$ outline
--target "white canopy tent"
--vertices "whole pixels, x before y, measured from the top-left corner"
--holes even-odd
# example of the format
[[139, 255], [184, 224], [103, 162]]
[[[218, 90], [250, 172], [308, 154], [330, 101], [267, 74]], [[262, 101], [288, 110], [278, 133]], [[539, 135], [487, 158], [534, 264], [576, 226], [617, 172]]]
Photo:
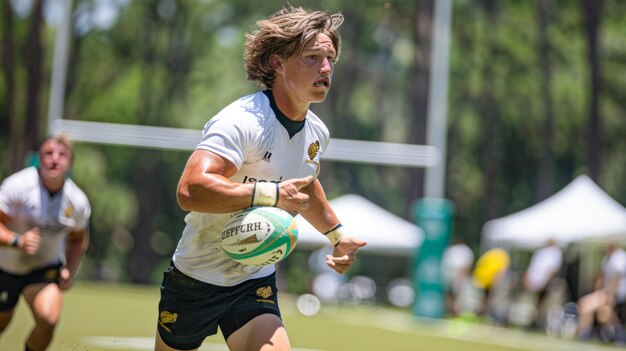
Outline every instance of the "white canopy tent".
[[575, 242], [626, 238], [626, 209], [602, 190], [598, 185], [585, 175], [581, 175], [561, 190], [545, 200], [526, 209], [501, 218], [488, 221], [482, 229], [483, 246], [490, 247], [497, 245], [520, 248], [533, 249], [540, 247], [549, 239], [554, 239], [562, 246]]
[[[357, 239], [365, 241], [369, 244], [360, 250], [367, 252], [399, 256], [412, 256], [423, 241], [423, 231], [416, 225], [391, 213], [362, 197], [355, 194], [348, 194], [336, 198], [329, 201], [348, 234], [354, 235]], [[302, 217], [299, 215], [295, 217], [298, 228], [298, 247], [309, 248], [319, 248], [330, 245], [327, 239]]]

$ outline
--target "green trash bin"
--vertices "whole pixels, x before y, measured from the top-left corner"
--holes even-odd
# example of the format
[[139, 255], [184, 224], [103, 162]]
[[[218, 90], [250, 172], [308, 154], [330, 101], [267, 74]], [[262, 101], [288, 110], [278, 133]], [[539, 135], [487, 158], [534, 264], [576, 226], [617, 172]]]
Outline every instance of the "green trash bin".
[[424, 241], [416, 253], [412, 270], [415, 293], [415, 301], [413, 307], [413, 312], [416, 316], [432, 318], [441, 318], [445, 316], [445, 299], [444, 282], [442, 277], [441, 264], [443, 253], [451, 236], [454, 210], [451, 200], [440, 198], [424, 198], [415, 202], [412, 208], [413, 220], [424, 232]]

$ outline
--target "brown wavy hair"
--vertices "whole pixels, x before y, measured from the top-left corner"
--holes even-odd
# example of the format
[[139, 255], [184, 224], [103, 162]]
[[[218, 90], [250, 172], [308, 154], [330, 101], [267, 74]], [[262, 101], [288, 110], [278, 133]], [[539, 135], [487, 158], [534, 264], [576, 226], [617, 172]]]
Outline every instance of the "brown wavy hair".
[[312, 11], [290, 5], [287, 5], [269, 17], [258, 21], [254, 30], [246, 34], [246, 40], [244, 50], [244, 66], [249, 80], [257, 81], [260, 85], [270, 89], [273, 85], [275, 78], [275, 72], [270, 63], [270, 58], [274, 53], [286, 59], [295, 54], [299, 54], [307, 43], [321, 33], [329, 36], [337, 53], [337, 60], [340, 54], [341, 38], [337, 30], [343, 22], [343, 15], [339, 13], [332, 14], [322, 11]]

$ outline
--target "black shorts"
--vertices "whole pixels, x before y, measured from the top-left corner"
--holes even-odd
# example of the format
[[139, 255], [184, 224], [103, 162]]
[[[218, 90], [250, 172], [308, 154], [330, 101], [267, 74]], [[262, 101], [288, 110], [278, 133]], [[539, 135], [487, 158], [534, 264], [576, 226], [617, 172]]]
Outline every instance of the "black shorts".
[[168, 346], [182, 350], [198, 349], [206, 337], [216, 334], [218, 325], [225, 340], [234, 332], [255, 317], [264, 314], [273, 314], [280, 317], [280, 313], [277, 298], [277, 291], [274, 273], [266, 277], [250, 280], [231, 287], [218, 286], [199, 281], [184, 274], [172, 265], [164, 274], [159, 305], [158, 331], [162, 339]]
[[24, 288], [29, 285], [40, 283], [58, 283], [59, 282], [61, 263], [57, 263], [42, 268], [36, 269], [25, 275], [17, 275], [6, 272], [0, 269], [0, 311], [6, 311], [14, 309]]

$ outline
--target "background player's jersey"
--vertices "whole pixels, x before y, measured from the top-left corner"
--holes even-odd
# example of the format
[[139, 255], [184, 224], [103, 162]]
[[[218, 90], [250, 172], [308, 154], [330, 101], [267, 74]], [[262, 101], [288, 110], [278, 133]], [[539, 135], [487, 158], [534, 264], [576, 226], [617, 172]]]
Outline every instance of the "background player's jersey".
[[[202, 139], [197, 148], [211, 151], [229, 160], [238, 168], [238, 172], [229, 179], [235, 182], [243, 183], [262, 182], [280, 182], [288, 179], [304, 177], [315, 174], [321, 154], [326, 150], [329, 140], [329, 131], [316, 115], [309, 111], [303, 128], [291, 138], [271, 107], [268, 97], [262, 91], [239, 99], [228, 106], [209, 121], [205, 126]], [[221, 230], [232, 214], [216, 214], [192, 212], [185, 217], [186, 225], [173, 257], [176, 267], [184, 273], [196, 279], [216, 285], [225, 286], [235, 285], [245, 280], [270, 275], [274, 270], [274, 266], [245, 266], [227, 257], [223, 252], [221, 246]]]
[[603, 258], [601, 262], [601, 267], [603, 278], [604, 288], [608, 288], [612, 284], [617, 284], [615, 292], [615, 297], [617, 304], [626, 301], [626, 252], [621, 248], [616, 248], [610, 255]]
[[86, 229], [91, 212], [90, 205], [86, 196], [70, 178], [66, 179], [63, 188], [51, 196], [41, 182], [37, 169], [33, 167], [29, 167], [10, 176], [0, 185], [0, 210], [10, 216], [12, 220], [6, 224], [7, 228], [19, 234], [23, 233], [36, 226], [40, 229], [41, 241], [39, 251], [33, 255], [29, 255], [13, 247], [0, 246], [0, 269], [6, 272], [23, 275], [35, 269], [59, 262], [65, 262], [65, 246], [68, 233], [75, 231]]

